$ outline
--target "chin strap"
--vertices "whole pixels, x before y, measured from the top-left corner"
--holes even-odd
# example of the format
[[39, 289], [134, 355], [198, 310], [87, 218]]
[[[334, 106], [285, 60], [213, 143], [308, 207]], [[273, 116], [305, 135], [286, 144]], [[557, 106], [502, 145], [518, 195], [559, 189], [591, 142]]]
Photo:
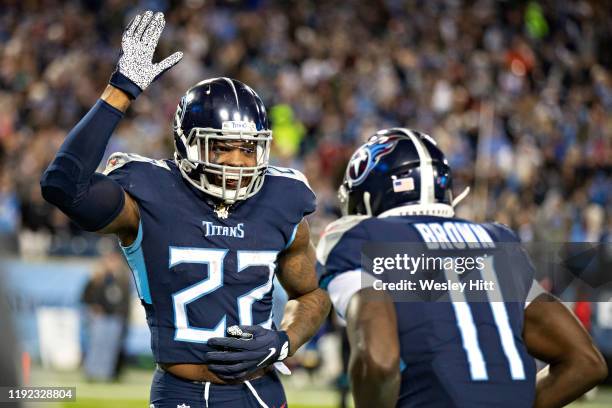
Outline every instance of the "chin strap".
[[368, 216], [372, 216], [373, 213], [371, 207], [371, 195], [367, 190], [363, 195], [363, 199], [366, 212], [367, 217]]
[[453, 208], [457, 206], [469, 193], [471, 189], [470, 188], [468, 185], [463, 191], [464, 192], [461, 193], [452, 201], [451, 205]]

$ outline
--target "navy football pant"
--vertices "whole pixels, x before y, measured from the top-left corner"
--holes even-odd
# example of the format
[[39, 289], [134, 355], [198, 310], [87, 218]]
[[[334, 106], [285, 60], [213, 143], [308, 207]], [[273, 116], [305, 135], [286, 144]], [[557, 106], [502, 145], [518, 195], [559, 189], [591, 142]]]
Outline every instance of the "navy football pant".
[[286, 397], [281, 383], [275, 371], [271, 371], [259, 378], [236, 385], [220, 385], [203, 382], [195, 382], [179, 378], [158, 368], [154, 375], [151, 388], [150, 401], [150, 408], [218, 408], [222, 407], [227, 408], [287, 408]]

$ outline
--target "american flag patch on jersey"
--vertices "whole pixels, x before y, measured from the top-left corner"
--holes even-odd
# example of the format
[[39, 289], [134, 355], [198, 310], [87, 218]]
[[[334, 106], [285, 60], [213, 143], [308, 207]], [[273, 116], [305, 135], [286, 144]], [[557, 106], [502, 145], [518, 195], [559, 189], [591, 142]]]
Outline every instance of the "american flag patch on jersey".
[[410, 191], [414, 190], [414, 181], [412, 177], [406, 177], [408, 178], [394, 179], [393, 182], [393, 191], [396, 192], [403, 192]]

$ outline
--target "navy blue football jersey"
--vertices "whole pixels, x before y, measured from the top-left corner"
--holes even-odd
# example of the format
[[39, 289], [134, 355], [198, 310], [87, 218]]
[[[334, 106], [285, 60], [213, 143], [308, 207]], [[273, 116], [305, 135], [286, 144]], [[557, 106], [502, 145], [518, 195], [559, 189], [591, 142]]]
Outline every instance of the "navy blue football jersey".
[[172, 160], [152, 160], [137, 155], [120, 153], [112, 155], [105, 173], [119, 184], [137, 202], [140, 214], [140, 225], [135, 243], [122, 249], [133, 272], [139, 296], [146, 312], [147, 322], [151, 332], [152, 349], [156, 361], [166, 363], [199, 363], [210, 348], [206, 344], [209, 338], [225, 336], [227, 326], [239, 324], [247, 325], [258, 324], [268, 328], [272, 326], [272, 300], [273, 280], [277, 255], [292, 243], [298, 225], [304, 216], [315, 210], [315, 197], [303, 175], [298, 171], [286, 168], [270, 167], [260, 191], [252, 197], [233, 206], [225, 219], [223, 214], [217, 215], [212, 201], [202, 192], [190, 185]]
[[[371, 218], [363, 216], [348, 216], [329, 225], [318, 246], [317, 255], [321, 286], [329, 291], [337, 313], [343, 318], [351, 296], [361, 288], [370, 287], [378, 277], [366, 272], [362, 266], [362, 255], [365, 243], [411, 243], [405, 248], [415, 256], [428, 256], [459, 257], [469, 252], [474, 254], [487, 252], [490, 257], [480, 274], [496, 281], [501, 290], [499, 301], [472, 301], [467, 294], [458, 299], [456, 294], [445, 301], [395, 301], [400, 347], [402, 382], [397, 407], [531, 407], [535, 396], [535, 363], [527, 351], [522, 336], [525, 301], [532, 285], [534, 272], [532, 264], [512, 231], [503, 225], [492, 223], [476, 224], [461, 219], [429, 216], [392, 216], [381, 218]], [[447, 270], [443, 276], [449, 277]]]

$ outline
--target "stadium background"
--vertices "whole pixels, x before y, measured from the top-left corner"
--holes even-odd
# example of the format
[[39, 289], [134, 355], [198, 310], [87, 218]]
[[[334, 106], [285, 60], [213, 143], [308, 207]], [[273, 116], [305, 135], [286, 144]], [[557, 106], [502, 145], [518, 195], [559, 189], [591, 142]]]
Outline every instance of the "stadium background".
[[[472, 192], [460, 207], [459, 216], [478, 220], [493, 219], [512, 226], [524, 241], [577, 242], [612, 242], [612, 75], [612, 21], [609, 1], [345, 1], [214, 1], [204, 0], [127, 2], [118, 0], [66, 1], [4, 0], [0, 5], [0, 248], [6, 299], [13, 313], [23, 362], [30, 368], [26, 381], [42, 384], [77, 384], [86, 397], [79, 406], [92, 406], [125, 405], [131, 400], [146, 400], [152, 364], [147, 358], [148, 338], [138, 304], [132, 304], [133, 313], [125, 348], [131, 367], [114, 384], [88, 384], [79, 371], [69, 371], [80, 363], [72, 354], [45, 358], [42, 343], [54, 344], [53, 334], [42, 336], [41, 312], [67, 311], [76, 322], [78, 357], [87, 347], [81, 337], [88, 317], [78, 300], [89, 277], [103, 262], [98, 259], [116, 246], [114, 240], [79, 231], [65, 216], [42, 200], [38, 180], [71, 127], [89, 109], [104, 88], [118, 58], [122, 29], [135, 13], [148, 9], [165, 11], [167, 24], [156, 55], [165, 56], [178, 49], [186, 53], [181, 63], [153, 85], [129, 108], [106, 152], [125, 151], [155, 158], [171, 157], [171, 119], [181, 94], [204, 77], [225, 76], [234, 77], [252, 86], [268, 105], [274, 132], [274, 164], [302, 169], [318, 196], [318, 211], [309, 218], [315, 243], [324, 226], [338, 216], [336, 189], [345, 163], [352, 150], [377, 129], [401, 125], [431, 134], [447, 154], [455, 176], [455, 192], [472, 185]], [[334, 407], [341, 338], [330, 325], [321, 341], [295, 361], [297, 374], [288, 381], [289, 402]], [[596, 303], [586, 308], [593, 335], [605, 353], [612, 355], [611, 303]], [[610, 406], [612, 395], [604, 390], [591, 406]]]

